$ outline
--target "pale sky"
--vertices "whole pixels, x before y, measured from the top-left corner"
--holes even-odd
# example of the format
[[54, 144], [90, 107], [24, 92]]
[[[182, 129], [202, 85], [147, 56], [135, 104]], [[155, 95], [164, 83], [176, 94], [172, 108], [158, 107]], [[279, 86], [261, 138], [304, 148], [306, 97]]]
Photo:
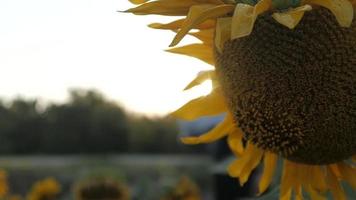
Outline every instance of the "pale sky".
[[[196, 59], [164, 52], [174, 36], [173, 32], [149, 29], [146, 25], [152, 22], [167, 22], [168, 18], [160, 16], [137, 16], [130, 14], [116, 12], [133, 6], [125, 0], [0, 0], [0, 98], [11, 99], [19, 96], [27, 98], [39, 98], [43, 101], [49, 101], [62, 102], [66, 100], [69, 88], [94, 88], [100, 90], [107, 98], [118, 102], [125, 106], [128, 110], [152, 115], [165, 114], [177, 108], [189, 99], [207, 92], [208, 84], [191, 92], [182, 92], [182, 90], [199, 71], [210, 69], [210, 66]], [[184, 42], [189, 42], [193, 40], [187, 38]]]

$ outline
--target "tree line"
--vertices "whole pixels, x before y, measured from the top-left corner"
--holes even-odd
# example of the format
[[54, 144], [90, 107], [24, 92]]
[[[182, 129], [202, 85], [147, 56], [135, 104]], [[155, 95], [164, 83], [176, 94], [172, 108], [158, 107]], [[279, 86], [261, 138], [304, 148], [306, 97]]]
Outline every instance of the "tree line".
[[108, 100], [96, 90], [83, 90], [77, 89], [70, 91], [70, 98], [66, 103], [58, 104], [53, 103], [42, 108], [37, 100], [30, 100], [18, 98], [8, 103], [0, 102], [0, 154], [90, 154], [113, 153], [190, 153], [201, 152], [202, 148], [194, 148], [182, 145], [177, 140], [178, 129], [174, 120], [166, 117], [158, 118], [150, 118], [138, 115], [130, 114], [116, 103]]

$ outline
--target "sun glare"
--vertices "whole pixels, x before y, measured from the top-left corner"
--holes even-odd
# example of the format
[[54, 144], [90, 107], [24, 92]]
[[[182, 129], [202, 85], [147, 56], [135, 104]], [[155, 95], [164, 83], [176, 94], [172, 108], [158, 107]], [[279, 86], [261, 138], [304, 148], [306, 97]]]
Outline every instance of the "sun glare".
[[207, 80], [205, 81], [199, 86], [198, 86], [196, 91], [194, 92], [198, 95], [205, 95], [203, 96], [210, 94], [212, 90], [212, 82], [211, 80]]

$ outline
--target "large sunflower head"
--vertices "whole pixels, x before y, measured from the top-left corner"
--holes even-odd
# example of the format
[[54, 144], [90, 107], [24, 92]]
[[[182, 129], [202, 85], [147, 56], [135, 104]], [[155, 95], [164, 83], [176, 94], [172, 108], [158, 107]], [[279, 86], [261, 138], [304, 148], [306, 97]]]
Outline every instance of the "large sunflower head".
[[356, 150], [356, 22], [354, 18], [355, 0], [158, 0], [154, 1], [130, 0], [140, 5], [127, 11], [136, 14], [154, 14], [174, 16], [183, 16], [183, 18], [167, 24], [154, 23], [149, 26], [153, 28], [173, 30], [177, 33], [170, 46], [176, 46], [187, 33], [199, 39], [203, 42], [174, 48], [167, 51], [195, 57], [215, 66], [215, 70], [203, 72], [187, 86], [187, 90], [208, 79], [212, 80], [214, 88], [211, 94], [191, 101], [173, 114], [187, 120], [192, 120], [200, 117], [227, 113], [225, 119], [211, 131], [199, 137], [187, 137], [182, 139], [183, 143], [193, 144], [210, 142], [226, 136], [230, 147], [237, 157], [228, 170], [230, 175], [239, 178], [241, 185], [246, 182], [251, 172], [260, 162], [264, 162], [264, 169], [259, 186], [260, 194], [266, 190], [271, 181], [278, 157], [284, 158], [284, 164], [280, 194], [281, 199], [289, 199], [292, 194], [301, 199], [303, 190], [307, 191], [312, 199], [320, 199], [327, 191], [331, 191], [335, 199], [346, 199], [339, 181], [344, 180], [356, 189], [356, 170], [354, 165]]

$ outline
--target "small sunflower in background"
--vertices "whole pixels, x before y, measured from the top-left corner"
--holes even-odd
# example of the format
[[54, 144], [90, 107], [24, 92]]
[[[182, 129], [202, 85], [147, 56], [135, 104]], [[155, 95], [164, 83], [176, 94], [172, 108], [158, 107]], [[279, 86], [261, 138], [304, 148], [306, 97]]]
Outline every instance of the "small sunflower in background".
[[58, 195], [61, 191], [61, 186], [54, 178], [50, 177], [42, 180], [40, 180], [33, 185], [32, 188], [28, 194], [26, 199], [31, 200], [53, 200], [57, 199]]
[[201, 196], [199, 188], [193, 181], [186, 176], [182, 176], [178, 181], [174, 187], [169, 190], [160, 200], [201, 200]]
[[5, 170], [1, 169], [0, 170], [0, 198], [4, 198], [7, 194], [9, 189], [8, 187], [7, 172]]
[[75, 184], [74, 189], [75, 200], [104, 200], [102, 199], [109, 200], [128, 200], [130, 199], [129, 190], [125, 185], [117, 181], [113, 180], [109, 178], [103, 178], [105, 177], [101, 178], [91, 178], [87, 180], [80, 181], [79, 183]]
[[324, 199], [326, 193], [331, 192], [333, 197], [338, 200], [346, 199], [341, 183], [345, 180], [354, 190], [356, 186], [356, 171], [355, 167], [356, 153], [356, 29], [354, 14], [356, 0], [154, 0], [129, 0], [138, 6], [125, 12], [141, 15], [153, 14], [171, 16], [182, 16], [182, 18], [166, 24], [156, 23], [150, 24], [150, 28], [172, 30], [177, 33], [169, 47], [176, 46], [188, 33], [202, 42], [169, 49], [169, 52], [195, 57], [215, 66], [215, 70], [202, 72], [188, 85], [187, 90], [209, 79], [213, 82], [213, 90], [209, 95], [192, 100], [172, 114], [186, 120], [194, 120], [203, 116], [211, 116], [226, 113], [225, 119], [212, 130], [202, 136], [181, 138], [183, 142], [189, 144], [208, 143], [226, 137], [230, 148], [237, 158], [227, 169], [231, 177], [238, 177], [241, 185], [247, 181], [252, 171], [259, 163], [263, 162], [263, 172], [259, 185], [259, 194], [264, 193], [272, 180], [278, 159], [283, 159], [283, 169], [280, 190], [280, 199], [302, 199], [305, 192], [313, 199]]

